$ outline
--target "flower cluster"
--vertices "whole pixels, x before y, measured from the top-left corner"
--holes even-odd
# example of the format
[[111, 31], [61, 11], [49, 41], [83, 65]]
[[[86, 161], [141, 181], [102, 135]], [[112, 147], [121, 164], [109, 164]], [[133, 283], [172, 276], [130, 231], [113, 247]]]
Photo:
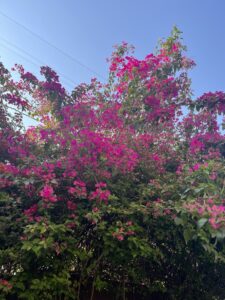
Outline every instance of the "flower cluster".
[[46, 202], [50, 202], [53, 203], [57, 202], [57, 197], [54, 193], [54, 191], [52, 187], [53, 186], [47, 185], [45, 185], [42, 190], [41, 189], [40, 195]]
[[202, 219], [202, 217], [207, 218], [208, 221], [210, 225], [213, 229], [218, 229], [222, 227], [224, 228], [225, 226], [225, 201], [222, 201], [223, 204], [214, 204], [214, 200], [210, 198], [205, 201], [202, 200], [204, 199], [199, 199], [199, 200], [192, 203], [185, 204], [184, 207], [188, 210], [186, 211], [197, 213]]
[[8, 280], [2, 279], [0, 279], [0, 288], [1, 286], [7, 288], [8, 289], [12, 289], [12, 285], [10, 284]]
[[135, 234], [134, 227], [134, 225], [132, 221], [127, 221], [127, 222], [123, 224], [119, 222], [118, 221], [118, 226], [114, 232], [113, 231], [112, 236], [118, 240], [118, 241], [122, 241], [127, 237], [131, 236]]

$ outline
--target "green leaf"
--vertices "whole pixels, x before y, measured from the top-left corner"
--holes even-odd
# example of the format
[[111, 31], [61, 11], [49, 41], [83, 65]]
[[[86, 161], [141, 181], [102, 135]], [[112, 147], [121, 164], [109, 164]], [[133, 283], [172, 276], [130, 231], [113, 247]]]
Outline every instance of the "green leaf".
[[183, 234], [186, 244], [191, 240], [194, 234], [192, 230], [190, 229], [185, 229], [183, 233]]
[[216, 232], [216, 238], [219, 240], [221, 240], [225, 238], [225, 230], [219, 230], [221, 231]]
[[198, 220], [198, 228], [200, 229], [201, 228], [207, 223], [208, 219], [206, 218], [200, 218], [202, 219]]
[[175, 224], [178, 225], [183, 225], [184, 224], [183, 219], [182, 219], [178, 217], [177, 216], [174, 220]]

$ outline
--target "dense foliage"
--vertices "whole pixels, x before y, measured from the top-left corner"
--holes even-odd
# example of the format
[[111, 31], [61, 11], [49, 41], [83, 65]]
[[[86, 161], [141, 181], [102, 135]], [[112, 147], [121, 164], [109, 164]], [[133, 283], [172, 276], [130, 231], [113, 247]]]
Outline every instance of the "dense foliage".
[[[13, 76], [0, 64], [0, 240], [0, 299], [93, 299], [100, 293], [107, 299], [225, 299], [225, 159], [225, 137], [218, 123], [225, 112], [225, 92], [206, 93], [197, 99], [193, 99], [190, 80], [187, 73], [194, 65], [193, 61], [184, 56], [185, 48], [181, 42], [180, 33], [175, 27], [170, 37], [161, 42], [155, 54], [148, 54], [142, 61], [132, 55], [133, 48], [125, 43], [117, 47], [110, 58], [109, 81], [103, 85], [94, 78], [90, 84], [80, 84], [70, 93], [63, 88], [56, 73], [48, 67], [42, 67], [40, 79], [16, 65], [14, 69], [17, 75]], [[37, 125], [24, 130], [22, 122], [24, 113], [39, 121]]]

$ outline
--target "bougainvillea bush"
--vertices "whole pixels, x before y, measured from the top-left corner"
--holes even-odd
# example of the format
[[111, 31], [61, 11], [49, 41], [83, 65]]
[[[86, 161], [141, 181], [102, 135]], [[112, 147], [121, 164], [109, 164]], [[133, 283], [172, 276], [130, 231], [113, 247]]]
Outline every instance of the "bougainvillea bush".
[[[109, 80], [105, 85], [94, 79], [88, 84], [80, 84], [70, 93], [62, 86], [56, 73], [48, 67], [42, 67], [39, 78], [28, 72], [19, 64], [12, 69], [13, 75], [1, 64], [0, 69], [0, 189], [0, 299], [26, 299], [30, 300], [45, 299], [132, 299], [225, 299], [225, 137], [220, 123], [225, 112], [225, 93], [221, 91], [206, 93], [197, 99], [193, 98], [188, 71], [196, 64], [185, 56], [185, 48], [182, 44], [179, 30], [175, 28], [170, 37], [162, 41], [154, 54], [148, 54], [143, 60], [133, 57], [133, 48], [124, 43], [116, 47], [109, 61]], [[24, 113], [38, 121], [36, 126], [23, 128]]]

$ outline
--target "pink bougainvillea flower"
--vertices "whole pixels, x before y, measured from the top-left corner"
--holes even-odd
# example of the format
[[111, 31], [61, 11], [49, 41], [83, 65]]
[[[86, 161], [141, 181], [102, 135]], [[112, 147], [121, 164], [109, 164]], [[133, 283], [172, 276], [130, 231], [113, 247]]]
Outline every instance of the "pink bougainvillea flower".
[[42, 190], [41, 189], [40, 195], [45, 201], [54, 203], [57, 202], [57, 198], [55, 194], [54, 195], [54, 191], [52, 187], [53, 186], [47, 185], [45, 185]]
[[71, 200], [67, 201], [67, 206], [68, 210], [75, 210], [77, 207], [77, 205], [71, 201], [69, 201]]
[[194, 171], [198, 171], [200, 167], [200, 163], [199, 165], [198, 163], [194, 165], [193, 168]]

